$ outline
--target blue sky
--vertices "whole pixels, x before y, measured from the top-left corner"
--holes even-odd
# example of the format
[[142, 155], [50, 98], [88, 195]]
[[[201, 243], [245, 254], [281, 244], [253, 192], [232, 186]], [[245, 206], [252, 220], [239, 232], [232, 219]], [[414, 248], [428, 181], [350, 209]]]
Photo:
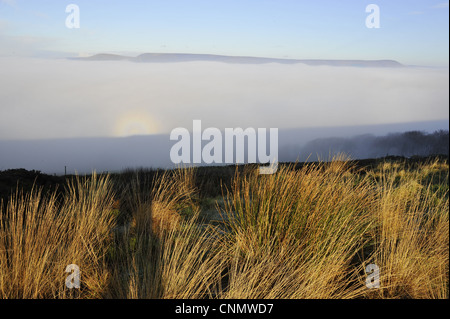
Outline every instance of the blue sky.
[[[394, 59], [405, 64], [448, 66], [449, 46], [449, 14], [448, 1], [438, 0], [332, 0], [220, 0], [150, 0], [146, 1], [130, 0], [74, 0], [70, 1], [52, 0], [0, 0], [0, 55], [32, 55], [44, 51], [52, 51], [83, 55], [102, 52], [136, 54], [148, 52], [202, 53], [308, 59]], [[70, 2], [80, 7], [80, 29], [68, 29], [65, 25], [67, 14], [64, 9]], [[366, 6], [372, 3], [379, 5], [381, 26], [378, 30], [366, 28]]]

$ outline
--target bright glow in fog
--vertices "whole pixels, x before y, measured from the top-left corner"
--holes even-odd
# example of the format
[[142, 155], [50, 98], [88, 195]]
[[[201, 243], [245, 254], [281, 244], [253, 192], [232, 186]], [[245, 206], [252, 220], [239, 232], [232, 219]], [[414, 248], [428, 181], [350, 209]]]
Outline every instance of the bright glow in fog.
[[145, 135], [153, 134], [158, 133], [158, 127], [157, 123], [153, 120], [151, 116], [147, 111], [143, 110], [133, 110], [129, 111], [126, 111], [123, 116], [119, 116], [117, 120], [116, 130], [114, 135], [119, 137], [122, 136]]
[[198, 62], [158, 64], [121, 61], [83, 61], [0, 58], [0, 139], [31, 139], [103, 136], [124, 136], [138, 134], [169, 133], [174, 127], [191, 127], [193, 119], [201, 119], [205, 127], [264, 127], [291, 128], [325, 126], [365, 125], [449, 119], [448, 69], [380, 68], [357, 68], [275, 64], [251, 65]]

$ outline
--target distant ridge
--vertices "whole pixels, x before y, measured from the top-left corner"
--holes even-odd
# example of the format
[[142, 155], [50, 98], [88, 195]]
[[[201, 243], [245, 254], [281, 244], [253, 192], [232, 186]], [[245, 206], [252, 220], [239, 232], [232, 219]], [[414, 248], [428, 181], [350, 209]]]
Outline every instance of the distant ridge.
[[124, 60], [128, 60], [131, 58], [124, 56], [112, 54], [96, 54], [96, 55], [90, 57], [76, 58], [73, 59], [77, 59], [86, 60], [99, 61], [109, 61]]
[[174, 63], [183, 62], [206, 61], [227, 63], [240, 64], [264, 64], [269, 63], [292, 64], [304, 64], [314, 66], [335, 66], [358, 67], [405, 67], [402, 64], [394, 60], [331, 60], [309, 59], [283, 59], [258, 57], [236, 56], [231, 56], [207, 54], [166, 53], [146, 53], [133, 57], [111, 54], [105, 54], [101, 53], [88, 57], [70, 58], [75, 60], [96, 61], [112, 61], [127, 60], [132, 62], [145, 63]]

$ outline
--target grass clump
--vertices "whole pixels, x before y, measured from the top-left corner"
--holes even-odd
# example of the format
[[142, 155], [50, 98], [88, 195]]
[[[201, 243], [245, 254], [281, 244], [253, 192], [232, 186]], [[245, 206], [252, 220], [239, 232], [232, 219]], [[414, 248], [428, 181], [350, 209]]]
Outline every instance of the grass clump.
[[[364, 167], [341, 156], [328, 162], [280, 165], [276, 175], [259, 175], [257, 166], [238, 167], [233, 177], [219, 185], [219, 168], [214, 168], [214, 189], [203, 194], [199, 191], [211, 184], [196, 180], [200, 176], [207, 176], [206, 169], [181, 168], [169, 171], [128, 171], [121, 176], [97, 175], [68, 179], [64, 192], [52, 191], [45, 193], [42, 188], [34, 187], [28, 192], [17, 191], [0, 205], [0, 298], [267, 298], [280, 299], [334, 298], [448, 298], [449, 269], [448, 164], [444, 159], [411, 165], [407, 162], [387, 161]], [[68, 289], [65, 284], [67, 265], [77, 264], [81, 271], [81, 289]], [[366, 266], [374, 264], [380, 269], [379, 287], [371, 290], [366, 285]], [[229, 167], [223, 167], [227, 177], [231, 176]], [[222, 196], [217, 196], [216, 190], [222, 186]]]

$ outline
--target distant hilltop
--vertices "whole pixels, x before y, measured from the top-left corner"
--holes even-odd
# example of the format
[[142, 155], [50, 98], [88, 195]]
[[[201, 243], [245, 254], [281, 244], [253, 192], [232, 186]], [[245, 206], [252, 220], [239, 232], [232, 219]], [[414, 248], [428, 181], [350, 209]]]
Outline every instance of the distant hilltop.
[[394, 60], [332, 60], [310, 59], [284, 59], [257, 57], [235, 56], [230, 56], [207, 54], [166, 53], [146, 53], [133, 57], [111, 54], [102, 54], [104, 53], [86, 57], [70, 58], [75, 60], [96, 61], [114, 61], [127, 60], [132, 62], [149, 63], [168, 63], [185, 62], [204, 61], [228, 63], [241, 64], [264, 64], [269, 63], [292, 64], [304, 64], [314, 66], [335, 66], [358, 67], [405, 67], [402, 64]]

